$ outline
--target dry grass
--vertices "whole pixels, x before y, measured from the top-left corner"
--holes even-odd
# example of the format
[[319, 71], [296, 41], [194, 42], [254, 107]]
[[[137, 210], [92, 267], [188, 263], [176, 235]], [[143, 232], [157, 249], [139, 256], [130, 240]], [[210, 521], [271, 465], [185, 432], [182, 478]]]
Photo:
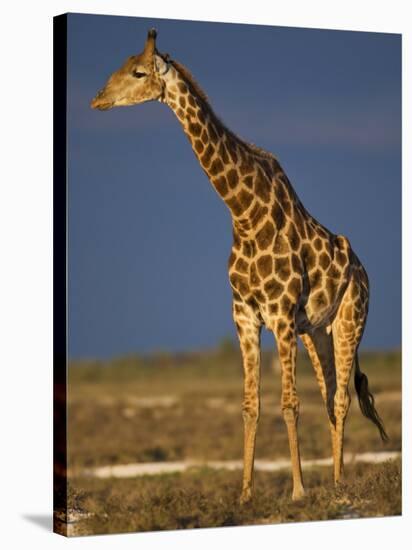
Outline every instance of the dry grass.
[[292, 502], [290, 498], [291, 484], [290, 475], [286, 472], [272, 474], [257, 472], [255, 484], [255, 496], [251, 504], [241, 507], [238, 502], [241, 473], [235, 472], [201, 470], [191, 473], [146, 477], [135, 480], [118, 480], [74, 479], [69, 484], [69, 508], [87, 518], [77, 524], [73, 534], [79, 535], [124, 532], [166, 530], [176, 529], [276, 523], [385, 516], [401, 514], [401, 478], [399, 461], [377, 465], [359, 465], [347, 469], [347, 482], [337, 490], [332, 486], [330, 469], [315, 470], [306, 473], [307, 496], [302, 502]]
[[[204, 470], [193, 473], [126, 480], [103, 480], [81, 479], [78, 474], [86, 467], [97, 465], [193, 459], [208, 460], [240, 459], [242, 455], [243, 431], [241, 412], [242, 388], [242, 368], [237, 351], [225, 348], [220, 351], [177, 356], [160, 355], [147, 358], [127, 357], [104, 365], [93, 363], [71, 366], [69, 370], [69, 429], [70, 507], [93, 515], [79, 522], [76, 533], [95, 533], [167, 529], [337, 518], [400, 514], [400, 463], [370, 466], [356, 465], [348, 469], [348, 483], [337, 496], [330, 482], [330, 468], [305, 472], [305, 481], [311, 492], [303, 504], [295, 504], [290, 501], [291, 482], [289, 472], [272, 474], [259, 472], [256, 477], [256, 497], [250, 508], [242, 509], [237, 505], [242, 473]], [[361, 415], [353, 391], [345, 438], [345, 452], [401, 450], [401, 386], [400, 353], [389, 353], [369, 353], [361, 355], [361, 368], [368, 376], [390, 439], [389, 444], [382, 443], [375, 427]], [[298, 390], [301, 402], [299, 429], [302, 458], [307, 459], [331, 456], [327, 417], [312, 370], [305, 356], [300, 356], [298, 364]], [[262, 369], [262, 408], [257, 441], [256, 458], [274, 459], [289, 456], [287, 435], [279, 409], [280, 393], [280, 376], [271, 369], [271, 355], [264, 353]]]

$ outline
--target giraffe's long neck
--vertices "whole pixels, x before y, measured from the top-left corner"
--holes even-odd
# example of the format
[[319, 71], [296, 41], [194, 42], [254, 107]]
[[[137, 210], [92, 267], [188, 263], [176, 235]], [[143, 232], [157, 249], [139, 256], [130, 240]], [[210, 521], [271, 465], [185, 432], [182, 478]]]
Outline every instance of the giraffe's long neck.
[[242, 141], [225, 127], [214, 113], [203, 94], [196, 86], [176, 69], [172, 66], [166, 82], [164, 100], [175, 113], [191, 143], [194, 152], [212, 184], [231, 212], [235, 225], [245, 229], [266, 214], [274, 201], [273, 191], [267, 174], [273, 172], [273, 163], [275, 159], [262, 157], [248, 144]]

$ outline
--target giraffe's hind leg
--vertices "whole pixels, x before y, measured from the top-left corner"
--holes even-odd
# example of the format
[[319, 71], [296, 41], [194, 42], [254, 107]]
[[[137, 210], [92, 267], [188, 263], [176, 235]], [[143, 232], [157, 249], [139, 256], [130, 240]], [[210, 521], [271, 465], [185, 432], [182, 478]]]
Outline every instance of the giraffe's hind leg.
[[327, 411], [331, 436], [332, 452], [332, 456], [335, 457], [335, 426], [334, 399], [336, 388], [336, 376], [334, 356], [333, 338], [331, 333], [327, 331], [325, 327], [314, 330], [311, 335], [307, 334], [301, 334], [300, 337], [307, 351], [315, 372], [316, 377]]
[[336, 377], [336, 391], [334, 399], [334, 410], [336, 422], [334, 462], [334, 475], [335, 483], [339, 482], [343, 473], [343, 449], [344, 427], [350, 404], [350, 398], [348, 386], [358, 347], [360, 343], [367, 317], [368, 303], [368, 293], [367, 288], [362, 282], [357, 270], [353, 274], [343, 297], [332, 325], [332, 332], [334, 345]]

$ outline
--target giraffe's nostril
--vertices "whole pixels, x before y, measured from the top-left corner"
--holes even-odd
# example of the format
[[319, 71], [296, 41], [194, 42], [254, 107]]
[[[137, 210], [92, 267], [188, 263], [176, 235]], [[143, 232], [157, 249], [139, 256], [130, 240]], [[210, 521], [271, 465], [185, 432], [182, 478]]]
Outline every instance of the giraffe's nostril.
[[108, 100], [107, 88], [105, 87], [98, 91], [98, 92], [94, 98], [92, 100], [90, 104], [91, 108], [95, 109], [104, 110], [109, 108], [113, 106], [113, 102], [109, 98]]
[[96, 108], [98, 107], [99, 99], [98, 100], [98, 95], [94, 98], [93, 98], [90, 104], [91, 108], [95, 109]]
[[98, 91], [94, 98], [90, 101], [90, 107], [93, 109], [98, 109], [101, 111], [112, 108], [114, 102], [107, 92], [107, 88], [105, 87]]
[[109, 101], [103, 97], [102, 98], [100, 93], [91, 101], [90, 106], [91, 108], [96, 109], [103, 110], [107, 110], [113, 107], [113, 101]]

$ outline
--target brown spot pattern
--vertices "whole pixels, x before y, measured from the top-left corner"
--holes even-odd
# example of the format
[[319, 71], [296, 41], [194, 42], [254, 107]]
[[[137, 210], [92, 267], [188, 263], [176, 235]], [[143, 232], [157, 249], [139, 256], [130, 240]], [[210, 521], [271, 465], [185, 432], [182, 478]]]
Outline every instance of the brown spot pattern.
[[329, 267], [331, 259], [330, 258], [329, 254], [325, 253], [327, 252], [322, 252], [319, 257], [319, 263], [321, 267], [325, 270]]
[[259, 231], [256, 235], [256, 239], [257, 245], [260, 249], [265, 249], [269, 247], [273, 240], [275, 232], [273, 225], [269, 220], [264, 225]]
[[295, 277], [289, 282], [288, 287], [288, 291], [289, 293], [293, 298], [296, 301], [301, 291], [302, 284], [300, 279], [298, 277]]
[[191, 134], [192, 135], [196, 137], [200, 136], [202, 131], [202, 127], [199, 123], [195, 122], [196, 123], [190, 123], [189, 126], [189, 130]]
[[229, 162], [229, 158], [225, 145], [222, 143], [220, 143], [219, 148], [219, 155], [221, 158], [223, 163], [226, 164]]
[[214, 180], [214, 185], [216, 189], [220, 195], [224, 196], [228, 193], [229, 189], [228, 190], [227, 182], [225, 176], [220, 176]]
[[243, 179], [244, 184], [250, 189], [253, 189], [253, 176], [249, 175], [247, 177], [246, 175]]
[[282, 294], [284, 286], [277, 281], [278, 280], [273, 279], [269, 281], [264, 285], [264, 289], [267, 295], [269, 300], [273, 300], [277, 298]]
[[302, 263], [299, 257], [296, 253], [293, 253], [291, 257], [292, 268], [294, 272], [299, 273], [301, 272], [302, 267]]
[[264, 177], [261, 171], [262, 170], [258, 170], [258, 173], [255, 180], [255, 191], [257, 195], [261, 198], [263, 202], [267, 203], [270, 199], [270, 188], [268, 180]]
[[253, 257], [256, 253], [256, 247], [255, 242], [251, 241], [243, 241], [242, 251], [243, 255], [249, 258]]
[[279, 306], [278, 303], [273, 303], [269, 304], [269, 312], [272, 314], [277, 315], [279, 310]]
[[209, 124], [208, 129], [209, 136], [211, 140], [214, 144], [216, 144], [218, 139], [218, 136], [214, 127], [212, 124]]
[[275, 258], [275, 273], [281, 280], [285, 281], [289, 278], [291, 273], [289, 257], [287, 256], [285, 257], [279, 257]]
[[259, 273], [263, 279], [267, 277], [272, 273], [273, 267], [273, 259], [271, 255], [264, 255], [257, 260], [257, 265]]
[[231, 189], [235, 188], [238, 183], [239, 179], [236, 170], [232, 169], [227, 173], [227, 180], [229, 185]]
[[253, 262], [250, 267], [250, 277], [251, 285], [254, 286], [258, 286], [260, 283], [260, 279], [257, 272], [256, 266], [257, 265]]
[[204, 147], [203, 143], [199, 140], [197, 140], [194, 145], [195, 149], [198, 154], [202, 153], [204, 149]]
[[284, 314], [289, 313], [290, 309], [291, 309], [292, 303], [290, 299], [287, 295], [283, 295], [281, 299], [281, 308]]
[[246, 211], [250, 205], [253, 199], [253, 195], [247, 191], [243, 189], [242, 189], [238, 195], [238, 199], [242, 207], [242, 211]]
[[288, 253], [289, 251], [289, 247], [288, 242], [285, 236], [281, 234], [277, 234], [276, 237], [274, 247], [274, 253], [279, 255]]
[[309, 271], [315, 267], [317, 259], [317, 257], [314, 252], [310, 244], [306, 243], [302, 245], [302, 256], [304, 259], [306, 267]]
[[235, 268], [236, 269], [241, 273], [247, 273], [248, 269], [248, 264], [244, 259], [240, 258], [236, 261]]
[[232, 285], [239, 293], [242, 297], [243, 294], [243, 296], [247, 294], [249, 289], [248, 285], [247, 280], [246, 278], [236, 273], [232, 273], [229, 278]]
[[201, 137], [202, 142], [206, 145], [207, 144], [209, 140], [207, 131], [204, 129], [203, 129]]
[[201, 159], [204, 166], [207, 168], [210, 163], [212, 157], [214, 153], [214, 148], [209, 144], [206, 149]]
[[224, 170], [224, 168], [223, 164], [220, 159], [221, 158], [215, 158], [210, 166], [209, 170], [209, 174], [213, 176], [216, 175]]
[[314, 246], [317, 251], [320, 251], [322, 248], [322, 242], [320, 238], [318, 236], [314, 241]]
[[272, 209], [272, 213], [276, 226], [277, 230], [279, 231], [285, 226], [286, 220], [284, 212], [280, 204], [281, 203], [275, 202]]
[[297, 251], [299, 248], [300, 244], [300, 240], [299, 235], [298, 235], [294, 224], [290, 223], [288, 230], [288, 238], [291, 246], [293, 250]]
[[321, 270], [318, 269], [312, 273], [309, 278], [310, 285], [310, 289], [313, 291], [314, 290], [322, 285], [323, 274]]

